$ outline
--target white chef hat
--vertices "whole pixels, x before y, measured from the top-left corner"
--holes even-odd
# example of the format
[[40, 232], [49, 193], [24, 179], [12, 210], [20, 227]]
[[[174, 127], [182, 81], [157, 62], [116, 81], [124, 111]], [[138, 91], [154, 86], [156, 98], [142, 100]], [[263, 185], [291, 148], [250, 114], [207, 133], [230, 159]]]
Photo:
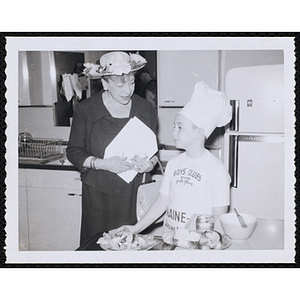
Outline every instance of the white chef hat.
[[201, 82], [196, 83], [193, 94], [191, 99], [179, 113], [183, 115], [199, 128], [203, 128], [205, 136], [208, 138], [215, 128], [224, 126], [230, 122], [232, 115], [232, 109], [226, 94], [212, 89], [205, 84], [202, 80]]

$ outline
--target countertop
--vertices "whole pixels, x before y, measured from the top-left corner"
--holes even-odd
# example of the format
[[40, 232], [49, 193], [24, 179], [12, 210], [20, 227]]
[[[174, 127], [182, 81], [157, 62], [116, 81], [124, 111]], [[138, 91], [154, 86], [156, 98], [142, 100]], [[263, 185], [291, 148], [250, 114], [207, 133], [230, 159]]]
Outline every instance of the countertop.
[[56, 161], [52, 161], [45, 163], [35, 163], [19, 161], [19, 168], [34, 169], [54, 170], [61, 170], [78, 171], [78, 169], [72, 164], [67, 160], [64, 161], [64, 163], [61, 163], [60, 160], [54, 160]]
[[[29, 157], [27, 160], [25, 160], [19, 159], [19, 168], [36, 169], [63, 170], [78, 171], [78, 169], [71, 163], [69, 161], [66, 157], [62, 160], [63, 156], [61, 153], [61, 157], [58, 157], [49, 161], [50, 162], [44, 162], [32, 159], [31, 161]], [[175, 156], [176, 156], [182, 152], [178, 150], [159, 150], [159, 152], [160, 162], [163, 169], [164, 170], [168, 161]], [[152, 175], [161, 174], [161, 171], [159, 165], [157, 164], [154, 169], [151, 173]], [[66, 144], [62, 147], [66, 148]]]
[[[61, 160], [56, 160], [44, 163], [33, 162], [27, 161], [23, 161], [19, 160], [19, 168], [24, 169], [34, 169], [55, 170], [64, 170], [75, 171], [79, 171], [77, 168], [66, 159], [65, 159], [63, 163], [62, 164]], [[155, 168], [151, 173], [152, 175], [161, 174], [161, 172], [158, 165], [157, 164]], [[161, 163], [163, 167], [164, 168], [167, 163], [167, 161], [162, 161]]]
[[[246, 240], [242, 241], [231, 240], [231, 245], [223, 251], [234, 250], [284, 250], [284, 220], [258, 219], [257, 222], [257, 226], [254, 232], [250, 238]], [[77, 251], [103, 251], [103, 249], [96, 243], [103, 233], [97, 233], [88, 241], [83, 245], [78, 248]], [[180, 250], [184, 250], [182, 248], [171, 246], [164, 243], [159, 236], [154, 238], [157, 240], [157, 245], [152, 248], [151, 251]], [[215, 225], [215, 230], [216, 230], [223, 234], [223, 230], [218, 219], [217, 218]]]

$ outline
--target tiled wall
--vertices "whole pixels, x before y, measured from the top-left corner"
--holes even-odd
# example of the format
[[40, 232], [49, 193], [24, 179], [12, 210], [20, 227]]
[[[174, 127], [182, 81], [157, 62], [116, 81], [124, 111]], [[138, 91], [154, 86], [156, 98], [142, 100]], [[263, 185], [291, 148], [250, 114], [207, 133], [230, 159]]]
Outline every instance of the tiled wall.
[[19, 133], [23, 132], [27, 132], [31, 133], [33, 137], [40, 138], [57, 138], [62, 139], [66, 141], [69, 139], [70, 127], [60, 127], [54, 126], [54, 118], [53, 109], [50, 105], [49, 107], [19, 107]]

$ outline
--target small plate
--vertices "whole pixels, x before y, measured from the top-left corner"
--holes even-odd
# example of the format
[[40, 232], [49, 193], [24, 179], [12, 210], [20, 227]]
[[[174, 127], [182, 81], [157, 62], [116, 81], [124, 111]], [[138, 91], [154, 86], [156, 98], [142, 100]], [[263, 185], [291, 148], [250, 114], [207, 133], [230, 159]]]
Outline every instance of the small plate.
[[228, 236], [224, 235], [222, 235], [223, 241], [221, 250], [227, 249], [231, 244], [232, 243], [230, 238]]
[[[200, 242], [193, 242], [187, 241], [181, 242], [176, 239], [173, 238], [173, 243], [178, 247], [191, 250], [197, 249], [195, 250], [203, 250], [198, 247], [199, 243]], [[217, 249], [219, 250], [223, 250], [228, 248], [231, 244], [231, 240], [228, 236], [224, 235], [222, 235], [222, 245], [221, 249]], [[216, 249], [209, 249], [212, 250], [218, 250]]]
[[135, 248], [126, 249], [128, 248], [119, 248], [113, 247], [110, 243], [106, 243], [99, 239], [99, 241], [97, 242], [100, 246], [101, 248], [107, 251], [146, 251], [150, 249], [156, 245], [156, 241], [154, 240], [150, 240], [149, 238], [145, 238], [141, 235], [136, 235], [141, 239], [142, 237], [143, 241], [144, 239], [145, 245], [139, 246]]

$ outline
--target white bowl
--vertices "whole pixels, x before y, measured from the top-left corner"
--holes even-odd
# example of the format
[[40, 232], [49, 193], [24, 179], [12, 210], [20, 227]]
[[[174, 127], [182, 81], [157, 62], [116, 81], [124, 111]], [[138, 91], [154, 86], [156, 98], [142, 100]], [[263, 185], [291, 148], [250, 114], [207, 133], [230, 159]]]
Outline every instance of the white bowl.
[[221, 215], [219, 219], [225, 234], [229, 237], [234, 240], [245, 240], [249, 238], [253, 233], [256, 227], [257, 223], [257, 218], [253, 216], [247, 214], [241, 213], [239, 214], [244, 218], [246, 225], [247, 223], [247, 228], [243, 228], [240, 223], [235, 213], [229, 213]]

